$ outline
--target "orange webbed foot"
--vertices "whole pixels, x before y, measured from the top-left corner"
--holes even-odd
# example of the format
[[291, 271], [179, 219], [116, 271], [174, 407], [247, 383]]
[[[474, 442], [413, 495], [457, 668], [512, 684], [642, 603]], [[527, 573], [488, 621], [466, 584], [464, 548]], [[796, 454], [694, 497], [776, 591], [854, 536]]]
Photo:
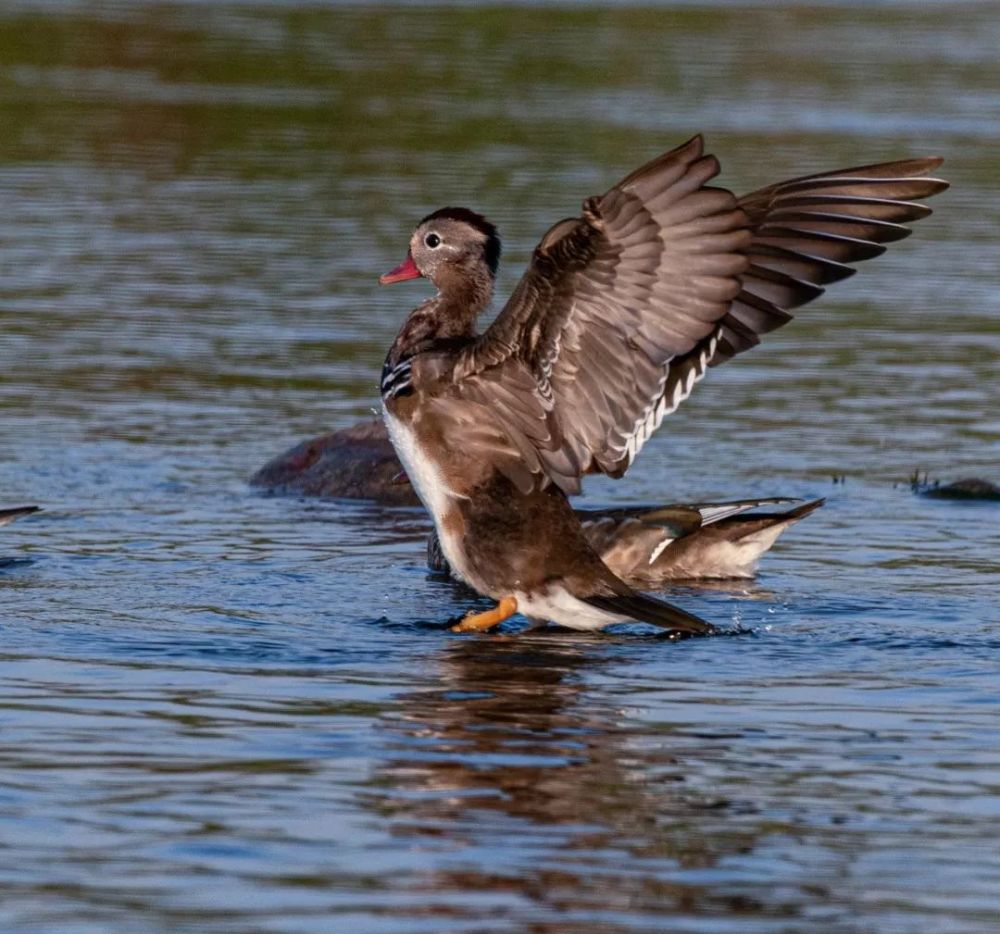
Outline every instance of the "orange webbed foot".
[[458, 623], [450, 628], [452, 632], [464, 632], [485, 631], [499, 624], [517, 612], [517, 600], [512, 596], [502, 598], [493, 609], [478, 613], [469, 613]]

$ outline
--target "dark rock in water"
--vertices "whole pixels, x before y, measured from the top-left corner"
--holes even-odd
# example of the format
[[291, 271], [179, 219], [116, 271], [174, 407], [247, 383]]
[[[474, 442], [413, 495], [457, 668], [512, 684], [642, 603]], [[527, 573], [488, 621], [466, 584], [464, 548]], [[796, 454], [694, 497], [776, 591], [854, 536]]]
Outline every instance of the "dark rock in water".
[[249, 479], [251, 485], [274, 493], [332, 497], [369, 499], [385, 503], [403, 505], [418, 505], [419, 501], [405, 476], [381, 420], [369, 420], [341, 430], [303, 441], [270, 461]]
[[930, 482], [925, 474], [922, 482], [918, 471], [911, 479], [911, 489], [917, 494], [932, 498], [989, 501], [1000, 501], [1000, 487], [988, 481], [977, 478], [966, 478], [947, 484], [942, 484], [938, 481]]

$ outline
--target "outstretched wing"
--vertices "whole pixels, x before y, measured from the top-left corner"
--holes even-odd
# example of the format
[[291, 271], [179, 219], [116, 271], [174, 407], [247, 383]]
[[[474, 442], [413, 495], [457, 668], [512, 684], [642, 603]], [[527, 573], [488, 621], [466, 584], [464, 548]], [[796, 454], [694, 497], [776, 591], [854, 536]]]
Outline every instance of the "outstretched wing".
[[853, 275], [856, 270], [849, 265], [881, 255], [888, 244], [903, 239], [913, 232], [905, 224], [929, 216], [931, 209], [917, 202], [948, 188], [946, 181], [927, 176], [944, 161], [940, 158], [923, 158], [852, 168], [798, 178], [763, 188], [739, 199], [739, 203], [750, 219], [753, 235], [749, 251], [750, 267], [742, 278], [742, 288], [720, 324], [717, 344], [709, 364], [714, 366], [758, 344], [760, 336], [785, 324], [793, 318], [788, 312], [822, 295], [827, 285]]
[[888, 244], [905, 238], [913, 232], [904, 224], [922, 219], [933, 212], [917, 202], [945, 190], [949, 183], [929, 175], [944, 159], [930, 157], [863, 166], [806, 176], [768, 186], [740, 198], [738, 203], [748, 216], [752, 237], [748, 253], [749, 267], [741, 277], [741, 289], [716, 329], [683, 358], [675, 360], [664, 390], [664, 414], [672, 412], [688, 393], [677, 395], [675, 386], [705, 373], [705, 356], [712, 368], [759, 344], [761, 336], [793, 320], [790, 311], [824, 294], [825, 286], [853, 275], [857, 271], [849, 265], [881, 255]]
[[577, 492], [581, 475], [592, 471], [621, 476], [662, 419], [684, 400], [708, 369], [759, 343], [760, 336], [789, 322], [792, 310], [823, 294], [824, 286], [853, 274], [850, 264], [882, 254], [886, 244], [910, 235], [905, 224], [929, 215], [930, 210], [917, 202], [945, 189], [948, 183], [928, 176], [943, 160], [936, 158], [908, 160], [811, 175], [763, 188], [737, 200], [727, 191], [705, 185], [719, 170], [715, 158], [703, 155], [700, 136], [636, 171], [601, 197], [587, 200], [582, 218], [562, 221], [547, 232], [510, 300], [491, 327], [447, 368], [451, 401], [462, 403], [501, 454], [496, 463], [524, 491], [554, 481], [567, 492]]
[[[710, 337], [740, 291], [750, 240], [746, 216], [730, 192], [706, 185], [719, 171], [716, 158], [704, 155], [702, 140], [699, 136], [634, 172], [604, 195], [584, 202], [584, 217], [556, 223], [537, 246], [531, 265], [500, 315], [484, 335], [459, 355], [450, 378], [463, 402], [492, 413], [520, 453], [520, 469], [508, 473], [524, 489], [554, 481], [569, 493], [578, 490], [581, 475], [596, 470], [615, 476], [623, 474], [666, 411], [664, 390], [670, 380], [673, 360], [684, 359]], [[690, 371], [676, 391], [685, 395], [706, 368], [712, 352], [700, 352], [701, 367]]]

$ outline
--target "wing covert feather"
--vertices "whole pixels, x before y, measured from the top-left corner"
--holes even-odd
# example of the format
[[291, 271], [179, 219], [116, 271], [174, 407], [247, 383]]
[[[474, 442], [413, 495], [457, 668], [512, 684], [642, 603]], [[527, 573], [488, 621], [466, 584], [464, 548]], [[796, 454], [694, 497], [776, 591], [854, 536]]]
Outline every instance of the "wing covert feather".
[[[662, 418], [661, 398], [674, 359], [688, 354], [713, 332], [740, 289], [740, 275], [747, 269], [748, 221], [731, 192], [706, 185], [719, 172], [716, 158], [704, 155], [702, 140], [698, 137], [637, 170], [603, 195], [584, 201], [582, 218], [562, 220], [546, 233], [535, 251], [531, 265], [493, 325], [455, 364], [455, 391], [476, 399], [513, 369], [530, 375], [535, 384], [517, 392], [519, 402], [526, 391], [545, 414], [547, 437], [535, 443], [541, 466], [537, 483], [555, 482], [569, 493], [578, 490], [580, 476], [591, 471], [621, 475]], [[492, 393], [493, 414], [513, 432], [523, 436], [524, 426], [517, 419], [515, 400]]]

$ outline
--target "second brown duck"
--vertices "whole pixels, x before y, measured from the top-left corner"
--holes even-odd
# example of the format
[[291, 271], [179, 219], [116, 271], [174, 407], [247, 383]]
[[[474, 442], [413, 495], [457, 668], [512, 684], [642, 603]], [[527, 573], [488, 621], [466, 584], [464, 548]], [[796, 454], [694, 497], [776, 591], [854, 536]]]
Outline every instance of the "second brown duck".
[[[609, 509], [576, 509], [575, 513], [589, 544], [613, 573], [633, 586], [654, 589], [670, 581], [752, 579], [756, 574], [759, 561], [786, 529], [824, 504], [824, 499], [813, 500], [785, 510], [753, 513], [758, 507], [791, 503], [790, 499], [754, 499], [712, 504], [674, 504], [656, 507], [628, 507]], [[439, 573], [451, 573], [436, 533], [432, 532], [427, 545], [428, 567]]]

